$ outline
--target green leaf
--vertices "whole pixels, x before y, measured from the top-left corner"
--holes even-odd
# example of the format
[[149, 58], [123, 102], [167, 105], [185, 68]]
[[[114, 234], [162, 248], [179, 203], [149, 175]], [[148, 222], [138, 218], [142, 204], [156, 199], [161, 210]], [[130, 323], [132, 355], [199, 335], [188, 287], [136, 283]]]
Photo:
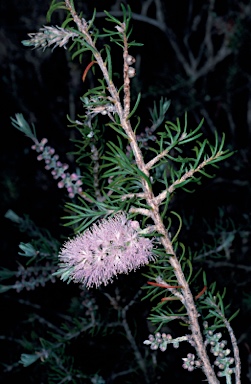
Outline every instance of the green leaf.
[[47, 22], [49, 23], [51, 22], [51, 18], [54, 11], [58, 10], [63, 9], [67, 10], [68, 8], [66, 6], [64, 1], [60, 2], [59, 2], [56, 0], [52, 0], [50, 7], [47, 13], [46, 18]]
[[[61, 26], [63, 29], [67, 29], [71, 30], [71, 28], [69, 28], [69, 25], [73, 20], [72, 16], [69, 14], [64, 21]], [[77, 32], [76, 30], [75, 32]]]
[[205, 146], [206, 146], [208, 142], [206, 139], [202, 142], [204, 143], [198, 143], [200, 147], [199, 152], [197, 147], [194, 148], [194, 149], [196, 153], [196, 159], [194, 164], [194, 168], [197, 168], [201, 160], [202, 155], [203, 155], [205, 150]]
[[174, 243], [176, 240], [179, 234], [182, 227], [182, 220], [179, 214], [174, 211], [169, 212], [173, 214], [178, 218], [179, 222], [179, 226], [177, 231], [173, 237], [172, 239], [172, 243]]
[[32, 364], [40, 358], [39, 354], [27, 354], [23, 353], [22, 355], [21, 353], [21, 357], [19, 363], [23, 365], [25, 367], [27, 367]]
[[[209, 313], [212, 315], [210, 317], [214, 317], [218, 318], [222, 320], [222, 316], [217, 312], [215, 310], [209, 309]], [[209, 318], [209, 315], [208, 316], [205, 318]]]
[[113, 42], [123, 49], [124, 49], [124, 48], [123, 44], [118, 41], [121, 41], [116, 39], [110, 38], [110, 41]]
[[[187, 134], [186, 131], [187, 127], [185, 121], [185, 127], [183, 131], [183, 135], [185, 132], [184, 138], [179, 142], [183, 144], [192, 140], [195, 140], [202, 135], [202, 132], [197, 134], [197, 133], [201, 128], [204, 122], [204, 119], [202, 119], [197, 127], [191, 131], [191, 132]], [[185, 118], [186, 120], [186, 117]]]
[[240, 310], [239, 308], [235, 313], [234, 311], [234, 313], [228, 320], [229, 323], [239, 314]]
[[93, 15], [91, 19], [91, 20], [88, 21], [88, 29], [89, 31], [92, 27], [96, 17], [96, 8], [94, 8]]
[[0, 270], [0, 281], [8, 279], [15, 276], [16, 275], [16, 271], [12, 271], [6, 268], [1, 267]]
[[28, 137], [34, 141], [36, 138], [36, 133], [34, 125], [30, 126], [24, 118], [22, 114], [18, 113], [15, 116], [15, 118], [11, 118], [11, 122], [13, 126], [22, 132]]
[[189, 275], [186, 280], [187, 280], [188, 284], [189, 283], [191, 276], [192, 278], [193, 267], [191, 262], [188, 258], [186, 261], [187, 266], [188, 264], [189, 270]]
[[135, 167], [135, 171], [139, 174], [139, 176], [145, 180], [150, 188], [152, 188], [152, 185], [150, 179], [144, 172], [139, 169], [140, 168]]
[[236, 151], [231, 151], [231, 152], [226, 151], [224, 152], [214, 159], [210, 161], [210, 164], [218, 163], [216, 162], [222, 161], [228, 158], [233, 155]]
[[218, 304], [220, 307], [220, 309], [222, 316], [225, 316], [225, 313], [224, 304], [221, 296], [218, 292], [217, 295], [216, 295], [219, 301], [219, 304]]
[[133, 41], [133, 42], [128, 43], [128, 45], [129, 47], [134, 46], [144, 46], [144, 44], [142, 43], [138, 43]]
[[127, 117], [127, 121], [128, 120], [133, 116], [137, 109], [141, 98], [141, 93], [138, 93], [137, 99], [133, 108]]
[[21, 242], [19, 245], [19, 248], [24, 252], [18, 252], [19, 255], [27, 257], [36, 257], [38, 253], [34, 247], [29, 243], [25, 243]]
[[107, 65], [109, 77], [110, 80], [112, 80], [112, 61], [110, 51], [110, 46], [106, 45], [105, 44], [105, 48], [107, 57]]
[[94, 55], [95, 54], [97, 53], [96, 49], [95, 49], [85, 41], [83, 40], [80, 41], [78, 40], [75, 40], [80, 42], [80, 43], [83, 47], [79, 49], [75, 52], [72, 55], [72, 60], [76, 58], [78, 56], [87, 51], [91, 51]]
[[0, 293], [4, 293], [11, 289], [13, 289], [13, 287], [11, 284], [10, 286], [4, 285], [0, 285]]
[[107, 33], [100, 34], [99, 37], [103, 38], [104, 37], [108, 37], [112, 36], [120, 34], [118, 33], [120, 32], [116, 31], [109, 30], [105, 28], [103, 28], [103, 31]]
[[168, 110], [171, 103], [170, 100], [165, 99], [162, 96], [159, 102], [159, 112], [157, 108], [156, 102], [154, 102], [154, 106], [153, 109], [149, 109], [151, 117], [153, 122], [153, 126], [154, 130], [158, 128], [162, 123], [165, 117], [167, 110]]
[[125, 23], [126, 27], [126, 31], [128, 38], [130, 34], [131, 33], [127, 31], [128, 27], [129, 27], [129, 23], [131, 19], [132, 12], [130, 7], [128, 4], [126, 9], [126, 7], [125, 7], [123, 3], [121, 3], [121, 7], [123, 12], [123, 22]]
[[120, 124], [117, 124], [117, 125], [113, 123], [108, 123], [107, 126], [109, 126], [114, 130], [120, 135], [126, 139], [128, 139], [128, 136], [123, 132], [125, 131], [122, 131]]
[[121, 20], [117, 19], [107, 11], [105, 9], [104, 12], [105, 13], [107, 17], [106, 20], [112, 22], [113, 22], [119, 25], [121, 24]]
[[200, 173], [204, 176], [211, 179], [215, 177], [214, 173], [213, 175], [210, 175], [202, 169], [198, 171], [200, 172], [198, 173]]
[[203, 270], [203, 282], [204, 286], [208, 287], [207, 286], [207, 283], [206, 274]]

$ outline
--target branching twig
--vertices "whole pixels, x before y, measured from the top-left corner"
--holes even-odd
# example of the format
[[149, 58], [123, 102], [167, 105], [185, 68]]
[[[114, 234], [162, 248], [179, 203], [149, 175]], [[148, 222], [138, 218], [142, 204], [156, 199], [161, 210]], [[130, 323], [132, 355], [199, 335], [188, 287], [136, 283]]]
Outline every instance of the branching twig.
[[240, 384], [241, 383], [240, 379], [241, 369], [241, 364], [240, 360], [239, 351], [237, 344], [237, 341], [232, 328], [229, 322], [225, 317], [221, 310], [219, 308], [214, 301], [207, 298], [207, 301], [211, 303], [210, 304], [220, 316], [221, 317], [224, 324], [227, 329], [230, 336], [231, 341], [233, 348], [235, 363], [235, 370], [236, 384]]
[[178, 185], [182, 183], [186, 180], [193, 177], [194, 174], [202, 169], [213, 160], [216, 159], [221, 156], [221, 152], [217, 152], [214, 156], [210, 157], [197, 166], [197, 168], [193, 169], [191, 169], [185, 173], [182, 177], [174, 182], [170, 187], [159, 194], [155, 199], [155, 203], [158, 205], [165, 199], [167, 195], [173, 193], [175, 189]]
[[[205, 37], [201, 44], [197, 58], [195, 58], [188, 43], [188, 39], [184, 39], [186, 43], [185, 45], [187, 49], [185, 54], [189, 57], [188, 61], [184, 55], [174, 32], [167, 24], [164, 19], [160, 1], [155, 0], [156, 14], [156, 19], [147, 16], [148, 7], [142, 7], [141, 14], [132, 12], [132, 18], [139, 21], [150, 24], [162, 31], [168, 40], [175, 53], [175, 55], [187, 76], [194, 82], [212, 70], [217, 64], [221, 62], [232, 53], [232, 49], [230, 48], [228, 43], [231, 32], [226, 30], [222, 43], [216, 54], [214, 53], [211, 36], [212, 36], [213, 25], [212, 14], [214, 7], [214, 0], [210, 1], [209, 8], [207, 11], [208, 16], [205, 25]], [[201, 67], [199, 65], [202, 60], [202, 56], [205, 55], [205, 42], [206, 44], [206, 59]], [[114, 11], [110, 13], [117, 17], [122, 15], [122, 11]], [[106, 16], [104, 12], [97, 12], [96, 17], [102, 17]]]
[[105, 294], [109, 299], [112, 305], [115, 309], [121, 313], [122, 321], [122, 323], [117, 322], [119, 323], [117, 325], [123, 327], [127, 338], [131, 346], [135, 356], [137, 362], [145, 378], [147, 384], [148, 382], [149, 384], [149, 378], [147, 372], [147, 368], [144, 360], [134, 338], [127, 320], [127, 312], [132, 305], [135, 304], [135, 301], [140, 294], [141, 292], [142, 291], [138, 291], [134, 297], [127, 305], [122, 308], [121, 308], [119, 303], [117, 302], [116, 298], [111, 297], [109, 294], [105, 293]]

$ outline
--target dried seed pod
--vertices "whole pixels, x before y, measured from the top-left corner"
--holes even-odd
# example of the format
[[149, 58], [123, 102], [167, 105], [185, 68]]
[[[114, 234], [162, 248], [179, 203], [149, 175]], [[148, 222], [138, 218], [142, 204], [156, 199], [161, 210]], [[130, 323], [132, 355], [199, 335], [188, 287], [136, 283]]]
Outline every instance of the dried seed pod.
[[136, 60], [135, 59], [133, 56], [129, 55], [126, 57], [126, 61], [128, 65], [130, 65], [134, 64]]
[[131, 78], [135, 76], [136, 72], [134, 68], [133, 67], [129, 67], [128, 70], [128, 76]]

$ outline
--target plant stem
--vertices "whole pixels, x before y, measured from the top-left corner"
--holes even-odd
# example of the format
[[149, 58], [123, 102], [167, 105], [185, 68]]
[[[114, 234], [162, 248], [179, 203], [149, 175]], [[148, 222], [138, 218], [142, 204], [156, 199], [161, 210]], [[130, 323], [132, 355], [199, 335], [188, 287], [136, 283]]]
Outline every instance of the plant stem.
[[[162, 236], [161, 241], [169, 257], [170, 264], [172, 265], [179, 285], [181, 285], [182, 298], [182, 302], [186, 308], [189, 319], [195, 349], [203, 364], [202, 369], [207, 379], [209, 384], [218, 384], [219, 382], [211, 365], [203, 340], [198, 320], [198, 314], [191, 291], [182, 270], [182, 268], [175, 253], [170, 239], [160, 215], [159, 208], [160, 201], [158, 201], [154, 195], [150, 184], [142, 177], [142, 188], [145, 195], [146, 202], [150, 208], [148, 212], [154, 223], [156, 229]], [[109, 76], [107, 68], [92, 39], [88, 32], [85, 20], [81, 20], [72, 7], [69, 0], [65, 0], [65, 3], [81, 33], [86, 37], [86, 41], [93, 49], [93, 54], [103, 74], [105, 80], [107, 84], [107, 88], [113, 100], [121, 125], [127, 136], [138, 168], [149, 178], [149, 169], [144, 162], [143, 155], [138, 145], [135, 134], [128, 119], [130, 102], [129, 81], [129, 77], [125, 72], [127, 67], [124, 63], [124, 79], [126, 79], [124, 99], [124, 109], [121, 103], [119, 95], [115, 86]], [[125, 34], [124, 36], [124, 62], [127, 54], [127, 42]], [[124, 318], [124, 329], [130, 338], [125, 320]], [[165, 198], [167, 192], [165, 190]], [[141, 368], [144, 372], [144, 367]]]

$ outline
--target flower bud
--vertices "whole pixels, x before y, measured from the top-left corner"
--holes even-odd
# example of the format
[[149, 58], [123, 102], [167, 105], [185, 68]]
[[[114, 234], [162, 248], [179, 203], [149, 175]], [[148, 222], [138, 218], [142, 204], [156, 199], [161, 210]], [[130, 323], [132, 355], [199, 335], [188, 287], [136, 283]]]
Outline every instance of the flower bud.
[[129, 67], [128, 70], [128, 74], [129, 78], [131, 78], [135, 76], [136, 74], [136, 72], [134, 68], [133, 67]]
[[133, 56], [129, 55], [126, 57], [126, 62], [129, 66], [130, 65], [134, 64], [136, 60], [135, 59]]

